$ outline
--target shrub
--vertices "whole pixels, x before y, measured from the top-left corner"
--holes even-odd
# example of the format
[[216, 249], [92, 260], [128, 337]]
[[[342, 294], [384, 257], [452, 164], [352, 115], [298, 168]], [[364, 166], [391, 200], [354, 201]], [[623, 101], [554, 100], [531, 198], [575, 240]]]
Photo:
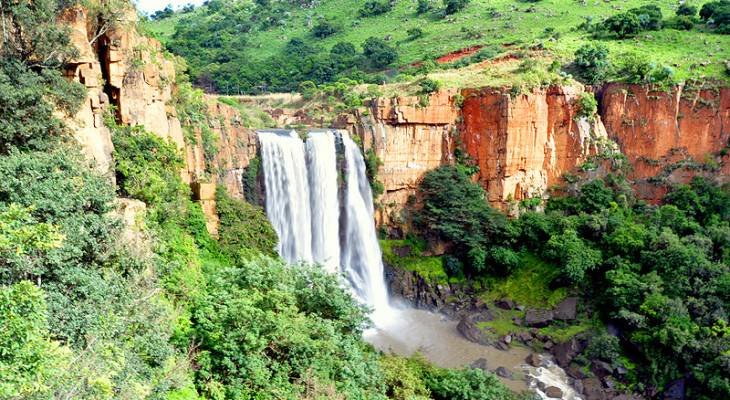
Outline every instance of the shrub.
[[415, 40], [424, 36], [424, 31], [420, 28], [411, 28], [407, 30], [408, 39], [411, 40]]
[[230, 256], [234, 256], [241, 250], [253, 251], [273, 257], [277, 256], [275, 248], [278, 241], [277, 235], [262, 209], [247, 202], [230, 197], [223, 187], [218, 187], [216, 191], [216, 208], [220, 219], [219, 236], [219, 241], [222, 250]]
[[589, 119], [593, 119], [597, 112], [597, 108], [598, 104], [594, 94], [587, 92], [583, 92], [580, 96], [577, 102], [579, 108], [578, 115]]
[[389, 0], [368, 0], [362, 7], [359, 12], [362, 17], [368, 17], [380, 15], [388, 12], [392, 10], [393, 6], [393, 2]]
[[397, 54], [396, 50], [387, 44], [384, 40], [373, 37], [369, 37], [363, 44], [363, 53], [373, 67], [378, 68], [383, 68], [393, 63], [397, 58]]
[[679, 30], [691, 30], [694, 26], [694, 22], [693, 18], [686, 16], [682, 16], [678, 15], [670, 20], [668, 23], [669, 27]]
[[462, 10], [469, 4], [470, 0], [444, 0], [445, 12], [446, 16], [447, 15], [453, 14]]
[[321, 20], [312, 28], [312, 33], [315, 37], [320, 38], [325, 38], [330, 36], [336, 33], [340, 30], [339, 26], [333, 22], [326, 20]]
[[640, 32], [642, 25], [638, 16], [633, 13], [622, 13], [609, 17], [604, 23], [605, 29], [614, 34], [621, 39], [633, 36]]
[[712, 19], [715, 13], [723, 9], [730, 7], [730, 0], [719, 0], [721, 1], [716, 1], [705, 3], [700, 10], [699, 14], [701, 19], [706, 20]]
[[606, 79], [610, 69], [610, 64], [608, 60], [609, 51], [605, 45], [598, 43], [589, 43], [581, 46], [575, 53], [575, 63], [578, 69], [578, 73], [581, 78], [588, 83], [595, 84], [602, 82]]
[[636, 15], [639, 21], [642, 30], [660, 30], [662, 26], [662, 22], [663, 16], [660, 8], [654, 5], [647, 5], [631, 9], [626, 13]]
[[441, 82], [428, 78], [426, 78], [419, 81], [420, 93], [423, 94], [430, 94], [436, 92], [441, 89], [442, 85]]
[[513, 395], [511, 391], [502, 385], [494, 374], [485, 372], [480, 369], [464, 369], [460, 370], [452, 369], [447, 370], [438, 370], [431, 373], [427, 376], [426, 382], [435, 400], [480, 400], [484, 399], [497, 400], [509, 400], [513, 399]]
[[679, 16], [696, 17], [697, 15], [698, 10], [696, 6], [692, 5], [689, 4], [685, 2], [679, 6], [676, 12], [676, 15]]
[[417, 7], [417, 14], [424, 14], [430, 11], [433, 7], [431, 0], [418, 0]]

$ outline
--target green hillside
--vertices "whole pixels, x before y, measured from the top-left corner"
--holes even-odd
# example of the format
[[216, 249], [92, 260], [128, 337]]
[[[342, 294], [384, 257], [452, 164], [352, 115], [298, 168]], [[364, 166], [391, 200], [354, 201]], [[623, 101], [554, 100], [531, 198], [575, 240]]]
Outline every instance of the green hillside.
[[[722, 30], [695, 15], [678, 21], [675, 15], [679, 2], [669, 0], [591, 1], [549, 0], [536, 1], [496, 0], [472, 0], [460, 11], [446, 16], [443, 1], [431, 0], [429, 12], [418, 13], [418, 0], [395, 0], [391, 10], [376, 16], [363, 16], [361, 10], [365, 1], [348, 0], [297, 1], [293, 0], [267, 1], [262, 6], [247, 0], [228, 2], [223, 7], [215, 0], [193, 11], [150, 23], [148, 29], [172, 50], [188, 60], [194, 77], [211, 82], [216, 90], [229, 93], [295, 89], [300, 81], [311, 80], [320, 83], [346, 76], [362, 81], [394, 80], [395, 70], [417, 63], [473, 46], [487, 46], [487, 57], [537, 48], [566, 66], [573, 60], [576, 49], [588, 42], [598, 41], [608, 47], [611, 64], [619, 64], [629, 51], [649, 63], [672, 68], [673, 80], [704, 79], [727, 79], [726, 64], [730, 57], [730, 35], [717, 33]], [[363, 43], [370, 37], [382, 39], [397, 52], [397, 59], [386, 67], [369, 65], [361, 60], [355, 68], [365, 73], [353, 73], [350, 65], [341, 70], [323, 71], [332, 67], [324, 61], [336, 43], [352, 43], [359, 52]], [[616, 34], [595, 34], [606, 18], [646, 5], [660, 6], [662, 14], [661, 30], [644, 30], [621, 40]], [[300, 39], [305, 51], [292, 53], [289, 43], [293, 39]], [[266, 88], [254, 88], [254, 82], [267, 82]], [[317, 28], [325, 28], [318, 37], [313, 33]], [[376, 72], [390, 70], [385, 78]], [[691, 4], [699, 10], [705, 2]]]

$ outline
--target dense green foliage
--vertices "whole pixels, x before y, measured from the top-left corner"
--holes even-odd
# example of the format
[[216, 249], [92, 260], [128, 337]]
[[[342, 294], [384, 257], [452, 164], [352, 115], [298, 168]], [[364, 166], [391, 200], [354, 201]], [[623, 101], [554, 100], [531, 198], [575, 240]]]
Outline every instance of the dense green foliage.
[[242, 247], [265, 255], [276, 257], [275, 249], [278, 239], [276, 233], [268, 222], [266, 215], [262, 209], [247, 202], [233, 198], [220, 186], [216, 192], [216, 206], [220, 221], [219, 241], [222, 251], [234, 256]]
[[730, 380], [725, 368], [730, 350], [730, 333], [727, 316], [728, 303], [727, 288], [730, 271], [727, 235], [730, 231], [730, 191], [702, 178], [695, 178], [690, 185], [678, 186], [665, 197], [665, 206], [650, 206], [636, 201], [630, 188], [622, 178], [610, 175], [604, 180], [594, 180], [583, 185], [576, 196], [551, 198], [544, 213], [524, 212], [515, 220], [507, 221], [483, 202], [484, 192], [456, 167], [442, 167], [426, 175], [420, 187], [424, 207], [416, 214], [423, 234], [453, 243], [455, 250], [451, 253], [464, 263], [465, 272], [478, 276], [486, 271], [504, 273], [511, 271], [501, 254], [533, 252], [557, 268], [552, 285], [572, 287], [585, 292], [597, 308], [602, 319], [621, 327], [620, 346], [613, 339], [599, 338], [589, 351], [608, 361], [633, 369], [627, 384], [639, 392], [653, 387], [661, 390], [670, 382], [689, 373], [688, 396], [694, 399], [724, 398], [730, 396]]

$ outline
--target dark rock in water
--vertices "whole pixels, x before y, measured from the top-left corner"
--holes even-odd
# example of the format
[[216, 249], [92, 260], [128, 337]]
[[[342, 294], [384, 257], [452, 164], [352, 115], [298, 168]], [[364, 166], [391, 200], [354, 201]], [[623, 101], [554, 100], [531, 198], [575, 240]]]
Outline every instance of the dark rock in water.
[[559, 388], [554, 386], [550, 386], [545, 389], [545, 393], [547, 397], [560, 399], [563, 395], [563, 391]]
[[514, 301], [507, 299], [502, 299], [495, 302], [495, 305], [500, 308], [506, 310], [511, 310], [515, 308], [516, 304]]
[[479, 358], [470, 364], [470, 367], [476, 369], [480, 369], [486, 372], [489, 371], [488, 366], [488, 361], [484, 358]]
[[547, 386], [544, 382], [538, 381], [537, 382], [538, 389], [539, 389], [544, 392], [545, 391]]
[[490, 345], [493, 343], [480, 328], [476, 324], [471, 318], [467, 316], [461, 319], [457, 326], [457, 330], [468, 340], [479, 344], [486, 345]]
[[499, 367], [494, 371], [496, 375], [501, 377], [504, 378], [512, 380], [513, 378], [513, 374], [511, 371], [504, 367]]
[[564, 300], [555, 308], [554, 313], [554, 318], [561, 320], [575, 320], [577, 313], [577, 309], [578, 297], [569, 297]]
[[510, 346], [502, 341], [500, 341], [495, 344], [496, 349], [497, 348], [503, 351], [508, 351], [510, 350]]
[[608, 376], [613, 374], [613, 367], [609, 363], [599, 360], [594, 359], [591, 363], [591, 370], [596, 376], [600, 378], [604, 378]]
[[552, 347], [551, 352], [555, 357], [556, 361], [562, 368], [566, 368], [570, 363], [574, 357], [580, 353], [584, 347], [582, 342], [578, 341], [576, 338], [572, 338], [566, 342], [558, 344]]
[[664, 400], [685, 400], [685, 379], [679, 379], [669, 383], [666, 387], [664, 393]]
[[531, 353], [526, 359], [527, 364], [528, 364], [534, 367], [539, 367], [541, 364], [541, 360], [540, 356], [536, 353]]
[[525, 320], [525, 324], [528, 326], [540, 328], [549, 325], [553, 321], [554, 317], [553, 312], [549, 310], [537, 310], [531, 309], [526, 312]]

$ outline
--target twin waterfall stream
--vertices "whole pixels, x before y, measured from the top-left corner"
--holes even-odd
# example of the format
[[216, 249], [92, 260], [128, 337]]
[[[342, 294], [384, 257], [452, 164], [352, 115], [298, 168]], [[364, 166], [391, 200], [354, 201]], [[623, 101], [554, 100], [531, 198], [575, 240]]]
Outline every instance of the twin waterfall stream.
[[[435, 364], [444, 367], [463, 367], [479, 359], [486, 359], [491, 370], [501, 366], [514, 372], [515, 379], [503, 379], [504, 384], [517, 391], [532, 389], [543, 399], [547, 398], [537, 385], [557, 386], [562, 389], [566, 400], [580, 400], [568, 383], [564, 371], [548, 361], [546, 366], [536, 368], [525, 365], [524, 361], [529, 352], [526, 348], [514, 347], [508, 352], [466, 341], [456, 330], [456, 323], [429, 312], [391, 304], [385, 282], [383, 262], [374, 224], [372, 194], [366, 174], [364, 158], [357, 144], [344, 131], [326, 130], [311, 130], [304, 142], [295, 130], [259, 130], [258, 137], [264, 182], [266, 213], [279, 237], [278, 252], [284, 260], [291, 264], [301, 262], [321, 264], [328, 272], [340, 275], [357, 299], [374, 309], [371, 315], [374, 327], [365, 333], [365, 339], [381, 350], [409, 356], [418, 351]], [[520, 376], [529, 378], [527, 384]]]

